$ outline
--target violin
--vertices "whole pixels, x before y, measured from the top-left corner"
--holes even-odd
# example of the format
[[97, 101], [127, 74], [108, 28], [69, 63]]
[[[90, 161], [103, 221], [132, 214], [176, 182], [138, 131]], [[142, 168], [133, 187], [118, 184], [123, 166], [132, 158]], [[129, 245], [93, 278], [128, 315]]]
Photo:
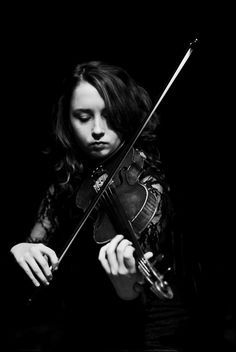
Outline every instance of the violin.
[[[107, 243], [118, 233], [122, 233], [127, 238], [131, 240], [135, 249], [134, 255], [137, 263], [137, 267], [150, 285], [152, 291], [160, 298], [167, 298], [169, 299], [173, 297], [173, 292], [171, 288], [160, 273], [156, 270], [146, 258], [138, 240], [142, 232], [146, 228], [153, 218], [158, 208], [159, 202], [155, 194], [148, 190], [146, 186], [140, 182], [140, 175], [143, 169], [144, 161], [144, 156], [137, 150], [133, 148], [128, 153], [119, 170], [111, 181], [100, 199], [98, 204], [93, 236], [96, 243], [101, 244]], [[78, 208], [86, 210], [95, 194], [99, 192], [104, 182], [108, 177], [110, 165], [105, 165], [101, 164], [92, 172], [90, 177], [83, 182], [76, 195], [76, 204]]]

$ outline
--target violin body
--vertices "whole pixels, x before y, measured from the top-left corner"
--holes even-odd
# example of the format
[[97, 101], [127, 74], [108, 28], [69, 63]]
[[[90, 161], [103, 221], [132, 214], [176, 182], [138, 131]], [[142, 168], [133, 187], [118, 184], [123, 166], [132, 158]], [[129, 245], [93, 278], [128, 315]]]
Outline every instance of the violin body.
[[[139, 151], [132, 149], [116, 176], [109, 186], [109, 190], [112, 194], [112, 199], [114, 197], [117, 205], [117, 200], [124, 210], [127, 220], [131, 222], [132, 226], [138, 239], [142, 232], [147, 226], [155, 215], [158, 205], [157, 197], [143, 184], [139, 180], [143, 167], [144, 161], [144, 157]], [[97, 243], [102, 244], [107, 242], [113, 238], [118, 233], [126, 229], [120, 229], [117, 223], [117, 213], [110, 208], [115, 206], [114, 202], [111, 201], [111, 197], [108, 195], [106, 202], [103, 200], [96, 209], [97, 210], [96, 219], [94, 226], [94, 238]], [[104, 182], [106, 180], [108, 172], [106, 168], [100, 165], [92, 174], [90, 179], [87, 179], [81, 186], [77, 193], [76, 202], [77, 206], [85, 210]], [[109, 170], [109, 165], [107, 167]]]

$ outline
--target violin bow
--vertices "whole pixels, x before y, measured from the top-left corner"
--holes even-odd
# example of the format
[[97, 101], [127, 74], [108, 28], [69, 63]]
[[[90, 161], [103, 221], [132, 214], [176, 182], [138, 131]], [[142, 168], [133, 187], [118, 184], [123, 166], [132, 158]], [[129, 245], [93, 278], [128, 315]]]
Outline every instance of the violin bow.
[[188, 60], [192, 53], [196, 45], [199, 41], [197, 37], [196, 39], [189, 43], [189, 47], [184, 56], [173, 75], [167, 84], [163, 92], [160, 96], [157, 102], [154, 106], [152, 110], [149, 114], [144, 120], [141, 125], [137, 130], [133, 137], [131, 138], [129, 143], [125, 146], [113, 168], [103, 184], [102, 187], [97, 194], [86, 210], [83, 217], [75, 230], [73, 234], [67, 243], [59, 258], [58, 264], [60, 263], [65, 255], [84, 225], [94, 209], [98, 203], [100, 199], [107, 189], [111, 181], [114, 177], [125, 159], [139, 137], [147, 125], [167, 93]]

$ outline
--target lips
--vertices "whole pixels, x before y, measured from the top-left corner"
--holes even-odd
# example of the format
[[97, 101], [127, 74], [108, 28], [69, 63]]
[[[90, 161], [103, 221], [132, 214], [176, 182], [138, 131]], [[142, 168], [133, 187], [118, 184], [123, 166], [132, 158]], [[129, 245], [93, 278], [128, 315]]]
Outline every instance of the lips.
[[97, 150], [99, 150], [105, 148], [107, 145], [107, 143], [103, 142], [95, 142], [90, 144], [90, 148]]

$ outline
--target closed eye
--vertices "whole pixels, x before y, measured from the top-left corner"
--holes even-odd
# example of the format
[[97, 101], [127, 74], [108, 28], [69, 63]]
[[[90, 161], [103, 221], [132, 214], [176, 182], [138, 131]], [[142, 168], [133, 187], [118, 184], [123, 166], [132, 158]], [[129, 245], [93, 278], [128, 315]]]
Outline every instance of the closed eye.
[[[89, 120], [90, 118], [94, 117], [94, 113], [93, 110], [89, 109], [84, 109], [80, 108], [82, 109], [76, 109], [72, 111], [72, 116], [76, 119], [78, 119], [83, 122], [83, 121], [85, 122]], [[102, 108], [101, 115], [102, 117], [107, 120], [108, 116], [107, 110], [104, 108], [103, 110]]]
[[76, 109], [72, 111], [72, 115], [75, 119], [79, 119], [80, 121], [84, 122], [88, 121], [92, 116], [93, 118], [93, 112], [89, 109]]

